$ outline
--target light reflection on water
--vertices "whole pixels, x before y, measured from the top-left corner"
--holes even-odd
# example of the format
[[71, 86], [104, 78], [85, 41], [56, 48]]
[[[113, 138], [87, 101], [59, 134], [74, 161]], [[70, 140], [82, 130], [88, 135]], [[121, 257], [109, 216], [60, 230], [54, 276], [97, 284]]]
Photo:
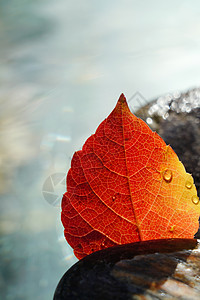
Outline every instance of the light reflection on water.
[[[161, 2], [157, 0], [152, 3], [146, 0], [141, 2], [128, 0], [124, 2], [117, 1], [101, 2], [87, 0], [83, 2], [42, 0], [36, 1], [13, 0], [0, 2], [0, 106], [0, 167], [0, 191], [1, 195], [0, 210], [1, 257], [2, 299], [51, 299], [56, 285], [61, 276], [76, 260], [63, 237], [63, 230], [60, 220], [60, 208], [49, 204], [42, 195], [42, 188], [46, 179], [54, 173], [66, 173], [70, 166], [70, 161], [74, 151], [80, 149], [88, 136], [94, 132], [100, 122], [107, 116], [114, 106], [119, 96], [123, 91], [129, 100], [138, 91], [146, 99], [178, 90], [185, 90], [199, 84], [200, 74], [200, 23], [199, 19], [200, 5], [198, 1], [189, 2], [180, 0]], [[136, 99], [130, 105], [138, 107]], [[186, 101], [183, 108], [188, 109]]]

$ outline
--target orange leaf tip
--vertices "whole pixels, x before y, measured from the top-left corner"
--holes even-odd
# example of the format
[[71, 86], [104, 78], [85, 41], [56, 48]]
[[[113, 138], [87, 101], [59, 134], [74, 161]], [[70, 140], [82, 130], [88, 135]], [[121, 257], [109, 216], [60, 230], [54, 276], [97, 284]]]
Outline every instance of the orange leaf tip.
[[126, 111], [131, 113], [131, 112], [128, 106], [127, 101], [123, 93], [122, 93], [119, 98], [117, 103], [115, 109], [119, 111]]

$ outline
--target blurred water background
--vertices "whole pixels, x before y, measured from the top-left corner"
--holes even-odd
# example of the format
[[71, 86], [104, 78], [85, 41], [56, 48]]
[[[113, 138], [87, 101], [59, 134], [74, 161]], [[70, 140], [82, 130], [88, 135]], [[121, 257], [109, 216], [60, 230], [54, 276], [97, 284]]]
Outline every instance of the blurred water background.
[[[63, 179], [70, 166], [70, 160], [74, 151], [80, 149], [87, 137], [93, 133], [100, 122], [111, 112], [121, 92], [129, 99], [138, 91], [147, 100], [166, 93], [186, 90], [199, 85], [200, 81], [200, 1], [172, 0], [166, 1], [154, 0], [100, 1], [92, 0], [78, 1], [61, 0], [57, 1], [49, 0], [0, 0], [0, 197], [0, 299], [11, 300], [41, 300], [52, 299], [55, 288], [62, 275], [76, 260], [71, 249], [63, 239], [62, 226], [60, 220], [60, 198], [65, 189]], [[137, 99], [133, 99], [131, 105], [138, 106]]]

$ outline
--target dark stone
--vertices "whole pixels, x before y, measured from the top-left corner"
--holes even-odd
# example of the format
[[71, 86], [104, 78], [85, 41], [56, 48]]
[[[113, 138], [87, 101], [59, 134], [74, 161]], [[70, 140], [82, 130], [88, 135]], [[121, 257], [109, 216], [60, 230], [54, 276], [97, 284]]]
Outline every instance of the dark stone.
[[200, 299], [199, 293], [200, 285], [198, 278], [200, 263], [200, 248], [196, 240], [188, 239], [170, 239], [166, 240], [157, 240], [133, 243], [109, 248], [94, 253], [81, 260], [69, 269], [65, 274], [58, 285], [54, 296], [54, 300], [64, 300], [68, 299], [73, 300], [88, 300], [92, 299], [99, 300], [108, 300], [113, 299], [117, 300], [134, 299], [180, 299]]

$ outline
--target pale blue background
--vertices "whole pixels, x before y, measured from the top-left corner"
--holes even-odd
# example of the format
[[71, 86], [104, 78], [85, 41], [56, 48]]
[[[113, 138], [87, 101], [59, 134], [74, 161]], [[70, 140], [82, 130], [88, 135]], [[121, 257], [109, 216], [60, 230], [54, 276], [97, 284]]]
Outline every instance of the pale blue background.
[[[87, 137], [93, 133], [98, 125], [112, 110], [121, 92], [129, 98], [138, 90], [148, 100], [165, 93], [185, 90], [200, 85], [200, 1], [188, 1], [179, 0], [162, 1], [158, 0], [128, 1], [103, 1], [89, 0], [83, 1], [23, 0], [13, 1], [2, 0], [0, 4], [0, 87], [0, 191], [1, 195], [0, 208], [0, 283], [1, 299], [10, 300], [15, 299], [20, 300], [51, 299], [58, 281], [67, 268], [76, 261], [69, 246], [63, 239], [59, 205], [55, 207], [46, 202], [42, 194], [43, 184], [48, 176], [57, 172], [67, 172], [74, 151], [80, 149]], [[57, 186], [57, 193], [61, 195], [65, 190], [64, 186]]]

